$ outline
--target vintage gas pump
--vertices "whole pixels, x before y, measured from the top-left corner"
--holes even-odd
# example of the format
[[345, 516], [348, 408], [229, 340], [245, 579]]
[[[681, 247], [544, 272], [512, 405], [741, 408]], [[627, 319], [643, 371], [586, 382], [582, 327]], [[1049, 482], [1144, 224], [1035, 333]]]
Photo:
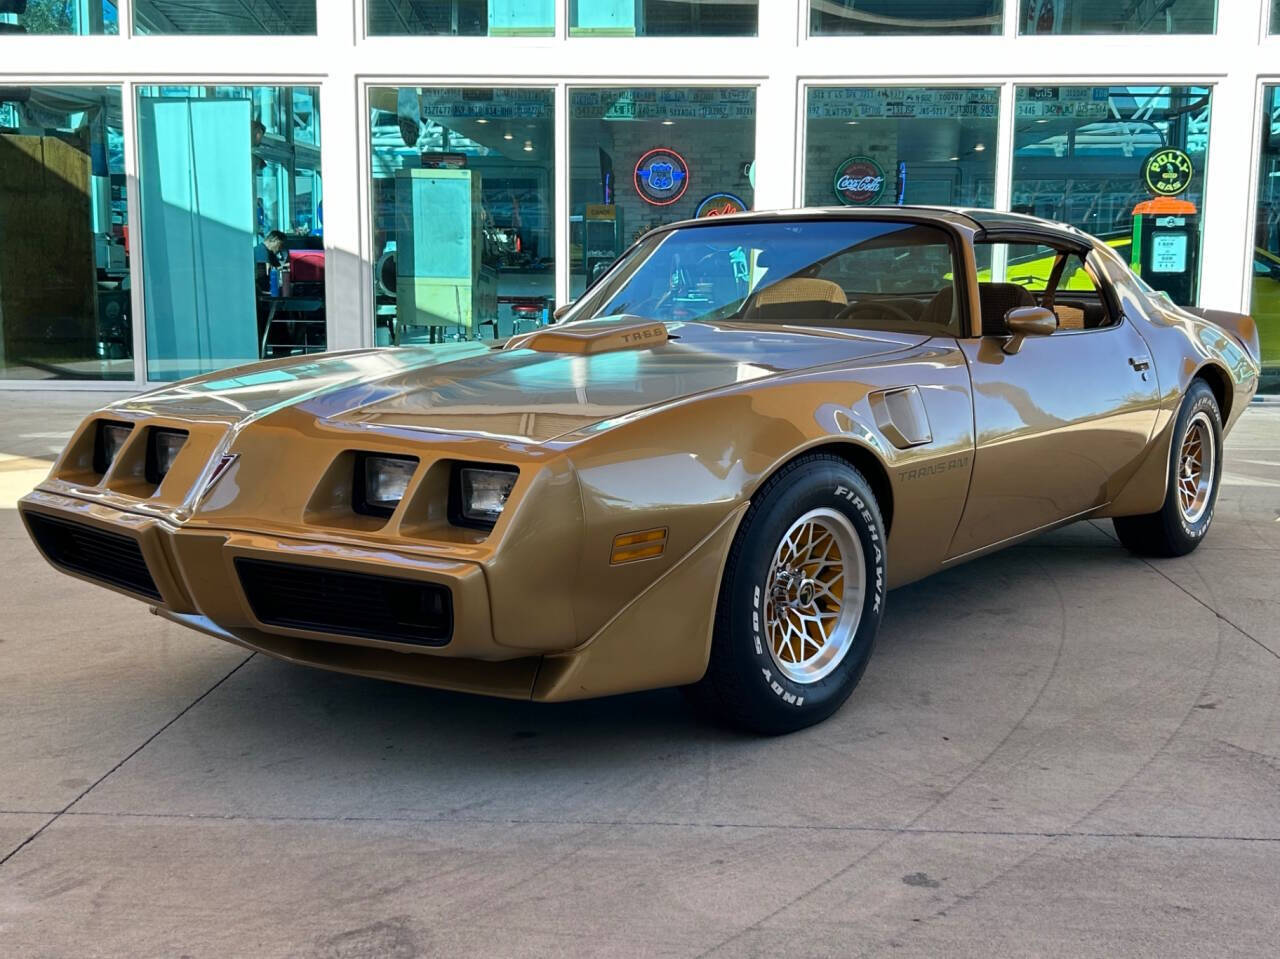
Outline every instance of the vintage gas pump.
[[1153, 197], [1138, 204], [1133, 211], [1131, 267], [1154, 289], [1166, 292], [1177, 303], [1185, 305], [1196, 303], [1200, 234], [1198, 210], [1195, 204], [1178, 196], [1189, 188], [1193, 172], [1191, 160], [1183, 151], [1163, 147], [1149, 155], [1143, 163], [1143, 179]]

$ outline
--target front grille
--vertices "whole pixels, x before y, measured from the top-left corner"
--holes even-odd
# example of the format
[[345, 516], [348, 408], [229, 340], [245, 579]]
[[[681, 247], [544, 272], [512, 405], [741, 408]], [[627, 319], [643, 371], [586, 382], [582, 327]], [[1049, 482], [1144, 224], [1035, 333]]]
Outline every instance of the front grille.
[[234, 562], [244, 591], [255, 617], [265, 625], [440, 647], [450, 640], [453, 622], [451, 595], [448, 587], [419, 581], [338, 570], [319, 566], [291, 564], [238, 557]]
[[127, 536], [34, 512], [25, 514], [28, 526], [37, 544], [54, 565], [60, 568], [161, 601], [161, 596], [149, 571], [137, 541]]

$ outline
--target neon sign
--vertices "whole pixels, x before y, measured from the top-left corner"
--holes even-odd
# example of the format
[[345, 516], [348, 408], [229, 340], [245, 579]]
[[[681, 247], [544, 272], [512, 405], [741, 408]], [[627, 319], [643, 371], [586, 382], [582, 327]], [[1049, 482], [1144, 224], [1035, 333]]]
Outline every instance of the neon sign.
[[880, 166], [870, 157], [862, 156], [853, 156], [844, 161], [836, 168], [834, 180], [834, 190], [837, 198], [845, 205], [874, 205], [884, 191], [886, 179]]
[[636, 190], [645, 202], [658, 206], [670, 205], [680, 199], [687, 189], [690, 177], [688, 165], [682, 156], [668, 148], [655, 148], [642, 155], [635, 165], [634, 178]]
[[745, 212], [747, 208], [746, 204], [741, 198], [729, 193], [721, 192], [711, 194], [704, 198], [698, 203], [695, 214], [695, 218], [703, 218]]

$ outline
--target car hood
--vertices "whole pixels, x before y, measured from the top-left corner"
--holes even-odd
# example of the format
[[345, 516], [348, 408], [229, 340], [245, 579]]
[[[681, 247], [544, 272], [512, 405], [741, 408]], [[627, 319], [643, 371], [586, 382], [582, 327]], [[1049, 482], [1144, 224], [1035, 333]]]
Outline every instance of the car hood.
[[[800, 369], [855, 361], [912, 347], [928, 339], [926, 335], [718, 323], [655, 324], [630, 317], [549, 328], [573, 333], [578, 343], [603, 343], [598, 351], [527, 345], [529, 337], [515, 338], [504, 348], [472, 343], [340, 353], [243, 368], [191, 380], [117, 404], [118, 408], [159, 415], [225, 419], [235, 422], [266, 417], [284, 408], [307, 412], [334, 425], [482, 437], [540, 444], [600, 422], [684, 397]], [[658, 330], [660, 342], [641, 340], [619, 347], [628, 329]]]

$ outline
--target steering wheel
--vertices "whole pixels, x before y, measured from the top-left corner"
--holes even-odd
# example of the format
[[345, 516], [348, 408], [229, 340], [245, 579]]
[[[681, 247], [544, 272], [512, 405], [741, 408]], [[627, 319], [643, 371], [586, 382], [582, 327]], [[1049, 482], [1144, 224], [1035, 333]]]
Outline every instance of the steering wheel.
[[915, 323], [917, 319], [905, 310], [887, 301], [876, 300], [872, 301], [864, 301], [847, 306], [836, 315], [835, 320], [845, 320], [850, 319], [862, 313], [888, 314], [909, 324]]

